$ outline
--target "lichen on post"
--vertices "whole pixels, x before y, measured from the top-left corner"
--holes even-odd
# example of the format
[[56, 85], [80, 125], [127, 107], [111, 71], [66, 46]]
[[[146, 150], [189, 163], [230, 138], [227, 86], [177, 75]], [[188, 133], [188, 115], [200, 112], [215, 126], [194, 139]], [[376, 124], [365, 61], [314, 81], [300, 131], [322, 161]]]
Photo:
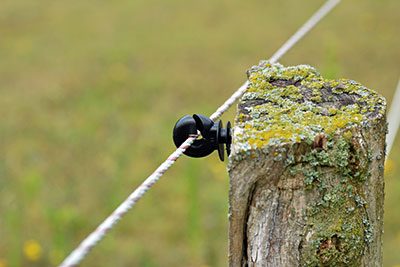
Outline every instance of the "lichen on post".
[[264, 61], [248, 70], [249, 85], [239, 104], [234, 128], [232, 152], [229, 161], [230, 188], [229, 229], [229, 264], [234, 267], [239, 266], [382, 266], [382, 244], [384, 188], [383, 169], [385, 156], [386, 115], [386, 103], [384, 97], [354, 81], [345, 79], [333, 80], [325, 79], [312, 67], [305, 65], [288, 67]]

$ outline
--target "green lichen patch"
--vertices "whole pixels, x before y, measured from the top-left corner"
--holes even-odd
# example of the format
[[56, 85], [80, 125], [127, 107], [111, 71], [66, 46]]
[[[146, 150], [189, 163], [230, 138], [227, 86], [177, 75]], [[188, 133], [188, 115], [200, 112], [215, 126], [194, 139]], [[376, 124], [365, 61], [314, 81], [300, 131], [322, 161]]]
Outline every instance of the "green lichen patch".
[[[306, 210], [307, 222], [304, 227], [303, 240], [300, 247], [301, 266], [359, 266], [361, 257], [371, 240], [372, 233], [366, 209], [365, 197], [360, 192], [366, 177], [368, 167], [359, 161], [353, 161], [355, 150], [357, 133], [349, 131], [352, 137], [346, 136], [336, 136], [326, 144], [329, 149], [310, 149], [303, 154], [298, 162], [289, 161], [287, 172], [288, 176], [302, 174], [307, 197], [311, 199], [310, 204]], [[367, 157], [367, 149], [364, 156]], [[357, 150], [364, 151], [358, 148]]]
[[235, 148], [236, 152], [260, 149], [267, 146], [272, 142], [288, 143], [311, 142], [317, 134], [324, 133], [329, 140], [335, 133], [344, 128], [367, 123], [383, 116], [385, 112], [385, 99], [375, 92], [354, 81], [345, 79], [333, 80], [325, 79], [312, 67], [304, 65], [285, 67], [280, 64], [273, 64], [263, 61], [257, 66], [252, 67], [248, 72], [249, 86], [239, 105], [239, 114], [236, 119], [235, 138]]

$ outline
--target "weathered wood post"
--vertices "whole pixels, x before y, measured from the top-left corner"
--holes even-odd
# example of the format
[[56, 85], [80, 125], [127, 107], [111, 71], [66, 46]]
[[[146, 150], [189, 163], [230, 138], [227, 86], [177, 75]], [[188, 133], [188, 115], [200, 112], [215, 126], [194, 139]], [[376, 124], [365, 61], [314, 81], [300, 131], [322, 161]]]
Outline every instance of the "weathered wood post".
[[262, 62], [248, 71], [249, 87], [239, 103], [233, 138], [233, 148], [229, 164], [230, 183], [229, 238], [229, 266], [382, 266], [382, 244], [384, 188], [383, 170], [385, 150], [386, 120], [385, 112], [386, 106], [385, 99], [373, 91], [351, 80], [325, 80], [314, 68], [305, 65], [290, 67]]

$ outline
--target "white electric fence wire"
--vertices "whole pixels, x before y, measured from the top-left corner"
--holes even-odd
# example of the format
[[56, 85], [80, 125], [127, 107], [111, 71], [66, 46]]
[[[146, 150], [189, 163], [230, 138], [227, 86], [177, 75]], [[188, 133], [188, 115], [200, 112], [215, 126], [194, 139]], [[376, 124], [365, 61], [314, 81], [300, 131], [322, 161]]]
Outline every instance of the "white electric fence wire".
[[386, 153], [386, 157], [388, 157], [390, 153], [394, 143], [397, 133], [398, 130], [400, 126], [400, 78], [399, 81], [397, 85], [397, 88], [394, 95], [388, 115], [388, 133], [386, 141], [387, 142]]
[[[107, 233], [136, 203], [159, 179], [192, 144], [197, 137], [197, 135], [192, 135], [178, 148], [169, 156], [167, 160], [158, 167], [132, 194], [104, 221], [87, 237], [79, 244], [79, 246], [58, 266], [63, 267], [68, 267], [77, 266], [85, 257], [89, 252]], [[281, 57], [308, 32], [331, 10], [341, 1], [339, 0], [329, 0], [291, 37], [274, 55], [270, 60], [271, 64], [275, 62]], [[211, 115], [210, 118], [215, 121], [240, 98], [247, 88], [249, 82], [245, 82], [235, 93], [218, 108], [216, 112]]]

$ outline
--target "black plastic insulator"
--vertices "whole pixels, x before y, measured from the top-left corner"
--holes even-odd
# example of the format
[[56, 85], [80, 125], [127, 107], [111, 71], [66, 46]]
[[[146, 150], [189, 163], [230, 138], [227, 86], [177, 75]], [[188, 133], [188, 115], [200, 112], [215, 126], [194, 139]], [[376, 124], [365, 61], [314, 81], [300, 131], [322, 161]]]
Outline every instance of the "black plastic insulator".
[[209, 156], [214, 150], [218, 150], [219, 158], [224, 162], [224, 144], [226, 144], [226, 150], [229, 157], [232, 139], [231, 134], [231, 126], [230, 122], [227, 123], [227, 127], [223, 128], [221, 121], [215, 122], [203, 115], [199, 114], [195, 114], [192, 116], [186, 115], [179, 120], [175, 125], [173, 132], [173, 139], [176, 147], [179, 147], [190, 135], [197, 134], [199, 130], [201, 134], [200, 138], [196, 139], [191, 146], [184, 153], [184, 154], [194, 158]]

